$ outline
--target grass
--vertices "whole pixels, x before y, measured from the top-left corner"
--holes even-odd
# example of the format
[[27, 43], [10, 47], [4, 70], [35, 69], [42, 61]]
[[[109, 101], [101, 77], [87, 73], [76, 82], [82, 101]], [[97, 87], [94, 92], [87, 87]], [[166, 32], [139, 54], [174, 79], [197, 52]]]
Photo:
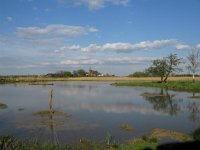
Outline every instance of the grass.
[[56, 116], [67, 116], [67, 117], [72, 115], [64, 112], [55, 111], [51, 112], [50, 110], [44, 110], [46, 111], [41, 111], [34, 113], [34, 115], [45, 116], [55, 115]]
[[200, 128], [198, 128], [194, 131], [193, 131], [192, 135], [195, 140], [199, 140], [200, 142]]
[[[72, 144], [74, 145], [65, 144], [57, 145], [50, 143], [52, 142], [42, 143], [36, 140], [30, 139], [20, 140], [16, 138], [9, 136], [0, 136], [0, 149], [3, 150], [11, 149], [20, 150], [25, 150], [29, 149], [34, 150], [61, 150], [59, 149], [66, 150], [142, 150], [147, 149], [156, 150], [156, 149], [158, 145], [158, 140], [161, 138], [170, 138], [180, 142], [186, 142], [194, 140], [192, 139], [199, 140], [200, 130], [199, 128], [195, 130], [192, 134], [192, 136], [185, 134], [184, 133], [171, 130], [156, 128], [155, 128], [147, 135], [142, 136], [141, 138], [137, 138], [130, 140], [125, 144], [116, 143], [115, 141], [111, 140], [110, 139], [108, 143], [106, 138], [106, 140], [105, 141], [101, 142], [93, 142], [89, 140], [83, 138], [77, 143]], [[111, 136], [109, 133], [109, 140]]]
[[150, 134], [151, 137], [162, 138], [168, 138], [173, 139], [177, 141], [183, 142], [187, 141], [191, 141], [193, 138], [191, 136], [181, 132], [171, 130], [165, 129], [156, 128], [152, 130]]
[[108, 145], [107, 143], [95, 143], [90, 141], [86, 139], [80, 139], [80, 142], [76, 144], [72, 145], [65, 144], [61, 145], [56, 145], [49, 142], [45, 143], [40, 143], [39, 141], [35, 140], [25, 139], [27, 140], [20, 140], [10, 136], [0, 136], [0, 149], [3, 150], [13, 149], [14, 150], [58, 150], [62, 149], [63, 150], [141, 150], [147, 148], [151, 148], [152, 150], [156, 149], [157, 143], [148, 142], [144, 140], [140, 139], [141, 140], [135, 140], [135, 142], [134, 143], [122, 144], [112, 143]]
[[[160, 78], [158, 77], [74, 77], [66, 78], [68, 77], [62, 78], [51, 77], [35, 76], [36, 77], [28, 76], [0, 76], [0, 82], [1, 84], [10, 83], [23, 82], [27, 82], [33, 84], [35, 83], [33, 82], [41, 82], [58, 81], [160, 81]], [[169, 77], [168, 81], [188, 81], [192, 82], [192, 78], [190, 77]], [[196, 77], [196, 81], [200, 81], [200, 77]]]
[[128, 124], [121, 124], [120, 127], [121, 130], [124, 131], [128, 131], [129, 132], [134, 131], [134, 128]]
[[128, 141], [128, 145], [124, 146], [126, 147], [125, 150], [130, 150], [134, 149], [135, 150], [139, 150], [143, 149], [148, 148], [153, 150], [156, 149], [157, 145], [157, 139], [153, 137], [146, 137], [148, 138], [141, 137], [143, 138], [138, 138], [131, 140]]
[[134, 82], [130, 81], [128, 82], [117, 82], [112, 84], [112, 85], [119, 86], [136, 86], [151, 87], [155, 87], [168, 89], [182, 91], [191, 91], [200, 92], [200, 83], [199, 81], [194, 83], [190, 82], [182, 81], [170, 81], [166, 83], [150, 82]]

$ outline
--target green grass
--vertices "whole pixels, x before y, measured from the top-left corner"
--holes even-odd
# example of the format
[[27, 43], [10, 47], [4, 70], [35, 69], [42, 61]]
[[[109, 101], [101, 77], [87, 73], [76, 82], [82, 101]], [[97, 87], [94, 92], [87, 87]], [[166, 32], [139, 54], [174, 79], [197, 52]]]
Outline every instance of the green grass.
[[131, 145], [127, 145], [121, 146], [119, 150], [143, 150], [149, 148], [147, 149], [155, 150], [157, 146], [157, 144], [153, 143], [138, 143]]
[[135, 86], [152, 87], [156, 87], [168, 89], [180, 91], [191, 91], [200, 92], [200, 82], [195, 82], [195, 83], [184, 81], [185, 82], [181, 81], [170, 81], [166, 83], [152, 82], [146, 82], [138, 81], [132, 82], [134, 81], [127, 82], [128, 81], [124, 82], [117, 82], [112, 84], [112, 85], [117, 86]]
[[198, 128], [194, 131], [193, 131], [192, 135], [195, 140], [199, 140], [200, 142], [200, 128]]
[[142, 139], [136, 140], [135, 138], [134, 142], [135, 143], [131, 142], [127, 144], [110, 143], [109, 146], [106, 142], [96, 143], [92, 142], [86, 139], [80, 139], [80, 142], [76, 144], [72, 145], [63, 144], [61, 145], [57, 145], [50, 143], [41, 143], [36, 140], [27, 139], [25, 140], [20, 140], [16, 138], [9, 136], [0, 136], [0, 149], [3, 150], [13, 149], [14, 150], [61, 150], [59, 149], [66, 150], [141, 150], [145, 148], [151, 148], [152, 150], [156, 149], [157, 143], [151, 142], [146, 141]]

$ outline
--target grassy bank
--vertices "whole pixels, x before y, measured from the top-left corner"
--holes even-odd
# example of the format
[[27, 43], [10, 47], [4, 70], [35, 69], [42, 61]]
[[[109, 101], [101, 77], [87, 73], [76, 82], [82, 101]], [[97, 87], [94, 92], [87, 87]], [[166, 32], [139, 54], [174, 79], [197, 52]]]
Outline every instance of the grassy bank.
[[200, 92], [200, 83], [199, 81], [194, 83], [186, 81], [170, 81], [166, 83], [150, 82], [143, 82], [139, 81], [135, 82], [131, 81], [126, 81], [124, 82], [117, 82], [112, 84], [112, 85], [119, 86], [136, 86], [151, 87], [155, 87], [168, 89], [180, 91], [191, 91]]
[[136, 141], [135, 143], [122, 144], [112, 143], [103, 142], [101, 143], [95, 143], [91, 141], [84, 139], [80, 139], [80, 142], [76, 144], [72, 145], [68, 144], [61, 144], [45, 143], [41, 143], [36, 140], [32, 140], [28, 139], [24, 140], [20, 140], [16, 138], [8, 136], [0, 136], [0, 149], [3, 150], [13, 149], [14, 150], [29, 150], [27, 149], [36, 150], [80, 150], [141, 150], [146, 148], [150, 148], [152, 150], [156, 149], [157, 143], [153, 141], [149, 141], [141, 139]]
[[176, 131], [165, 129], [156, 128], [151, 130], [152, 131], [147, 134], [142, 136], [142, 137], [131, 139], [126, 142], [126, 144], [121, 144], [116, 142], [109, 136], [105, 138], [102, 142], [95, 142], [85, 139], [80, 139], [80, 141], [75, 144], [54, 144], [54, 141], [50, 142], [42, 143], [36, 140], [32, 139], [27, 139], [23, 140], [15, 138], [16, 137], [6, 136], [0, 136], [0, 149], [3, 150], [11, 149], [20, 150], [29, 150], [27, 149], [36, 150], [61, 150], [59, 149], [66, 150], [145, 150], [143, 149], [155, 150], [159, 145], [159, 140], [163, 138], [169, 138], [173, 140], [183, 144], [186, 142], [192, 142], [195, 140], [199, 140], [200, 138], [200, 130], [199, 128], [195, 130], [192, 134], [193, 135], [188, 135], [184, 133]]

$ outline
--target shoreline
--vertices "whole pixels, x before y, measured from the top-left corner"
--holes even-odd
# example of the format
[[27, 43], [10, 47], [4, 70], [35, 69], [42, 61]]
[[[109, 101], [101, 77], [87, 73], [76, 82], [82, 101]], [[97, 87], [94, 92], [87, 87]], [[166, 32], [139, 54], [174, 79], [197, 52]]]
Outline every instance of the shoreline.
[[66, 78], [38, 77], [31, 77], [27, 76], [27, 77], [16, 76], [12, 77], [13, 76], [9, 76], [7, 77], [0, 77], [0, 84], [20, 83], [27, 83], [31, 85], [53, 85], [53, 83], [48, 83], [50, 82], [54, 82], [58, 81], [62, 82], [73, 81], [78, 82], [82, 81], [89, 82], [114, 82], [110, 85], [117, 86], [127, 86], [131, 87], [136, 86], [151, 87], [155, 87], [173, 90], [178, 91], [185, 91], [200, 92], [200, 77], [196, 77], [195, 81], [197, 82], [193, 83], [192, 78], [190, 77], [170, 77], [168, 78], [168, 82], [164, 83], [159, 83], [160, 79], [159, 77], [74, 77]]

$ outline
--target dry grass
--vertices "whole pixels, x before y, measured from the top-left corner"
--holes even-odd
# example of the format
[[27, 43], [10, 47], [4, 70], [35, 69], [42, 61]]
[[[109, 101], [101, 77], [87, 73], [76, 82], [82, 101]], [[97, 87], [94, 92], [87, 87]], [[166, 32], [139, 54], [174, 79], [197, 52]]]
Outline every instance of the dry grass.
[[131, 125], [127, 124], [121, 124], [120, 127], [121, 130], [124, 131], [129, 131], [129, 132], [134, 130], [134, 129]]
[[[160, 81], [160, 78], [158, 77], [79, 77], [65, 78], [61, 78], [43, 77], [5, 77], [1, 79], [3, 80], [1, 81], [14, 82], [40, 82], [57, 81]], [[192, 78], [190, 77], [170, 77], [169, 76], [168, 81], [192, 81]], [[196, 77], [196, 81], [200, 81], [200, 77]]]
[[52, 115], [57, 116], [70, 116], [72, 115], [64, 112], [54, 111], [52, 112], [48, 110], [44, 110], [46, 111], [40, 111], [33, 114], [35, 115], [44, 116], [48, 116]]
[[153, 137], [160, 138], [164, 138], [166, 137], [177, 140], [178, 141], [188, 141], [192, 140], [192, 137], [184, 133], [176, 131], [165, 129], [156, 128], [151, 131], [151, 136]]

